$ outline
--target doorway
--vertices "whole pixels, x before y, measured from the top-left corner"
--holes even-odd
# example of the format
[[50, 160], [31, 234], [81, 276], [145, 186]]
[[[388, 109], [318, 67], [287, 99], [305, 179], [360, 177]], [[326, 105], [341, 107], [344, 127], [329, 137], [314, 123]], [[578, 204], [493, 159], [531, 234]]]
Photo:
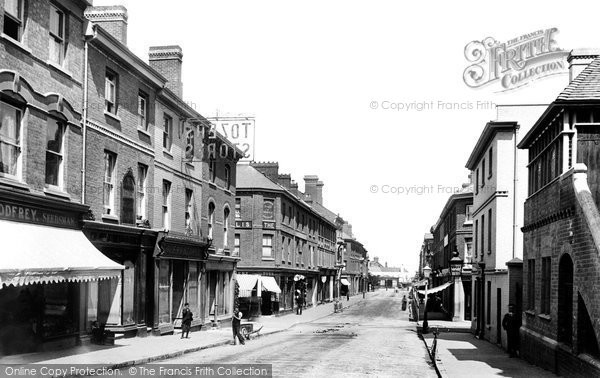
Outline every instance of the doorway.
[[497, 344], [502, 345], [502, 313], [501, 289], [502, 288], [497, 288], [497, 304], [496, 302], [497, 310], [496, 322], [497, 330]]

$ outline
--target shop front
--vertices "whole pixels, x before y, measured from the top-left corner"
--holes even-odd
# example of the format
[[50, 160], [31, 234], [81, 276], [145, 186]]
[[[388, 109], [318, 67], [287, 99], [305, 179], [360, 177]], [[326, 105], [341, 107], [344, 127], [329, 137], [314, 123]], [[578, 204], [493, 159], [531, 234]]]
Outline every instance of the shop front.
[[213, 326], [217, 326], [220, 322], [231, 318], [233, 307], [234, 286], [233, 281], [233, 276], [236, 264], [239, 258], [223, 255], [209, 254], [206, 264], [206, 278], [204, 295], [206, 300], [206, 306], [204, 312], [206, 322], [210, 321]]
[[0, 190], [0, 233], [2, 240], [0, 267], [0, 354], [5, 355], [25, 353], [72, 346], [88, 338], [91, 331], [91, 324], [101, 312], [108, 313], [109, 309], [99, 305], [102, 296], [111, 296], [111, 292], [91, 292], [88, 287], [93, 284], [106, 285], [117, 281], [124, 267], [106, 257], [90, 243], [81, 230], [83, 214], [87, 213], [87, 206], [73, 203]]
[[204, 300], [206, 296], [202, 289], [207, 278], [207, 243], [196, 238], [174, 233], [159, 232], [154, 255], [154, 283], [155, 291], [153, 331], [157, 334], [173, 334], [176, 328], [181, 328], [182, 311], [186, 302], [193, 314], [192, 329], [199, 329], [206, 322], [205, 310], [206, 306]]

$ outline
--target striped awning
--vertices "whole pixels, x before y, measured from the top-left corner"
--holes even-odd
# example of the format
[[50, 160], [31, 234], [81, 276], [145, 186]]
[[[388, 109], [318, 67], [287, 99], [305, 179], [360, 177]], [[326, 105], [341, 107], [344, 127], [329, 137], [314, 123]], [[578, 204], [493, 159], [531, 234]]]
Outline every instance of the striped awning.
[[280, 292], [281, 294], [281, 290], [273, 276], [262, 276], [261, 279], [262, 284], [263, 288], [263, 291], [267, 291], [279, 294]]
[[259, 275], [241, 274], [236, 274], [236, 280], [239, 286], [239, 297], [250, 297], [253, 291], [256, 287], [256, 285], [260, 277]]
[[2, 235], [2, 246], [0, 254], [0, 289], [5, 285], [21, 286], [39, 283], [77, 282], [107, 279], [119, 276], [124, 267], [110, 259], [94, 247], [81, 230], [61, 228], [9, 221], [0, 221], [0, 235]]
[[[427, 295], [433, 294], [443, 290], [447, 288], [454, 283], [452, 282], [448, 282], [434, 288], [431, 288], [427, 290]], [[419, 294], [421, 294], [425, 295], [425, 290], [418, 290]]]

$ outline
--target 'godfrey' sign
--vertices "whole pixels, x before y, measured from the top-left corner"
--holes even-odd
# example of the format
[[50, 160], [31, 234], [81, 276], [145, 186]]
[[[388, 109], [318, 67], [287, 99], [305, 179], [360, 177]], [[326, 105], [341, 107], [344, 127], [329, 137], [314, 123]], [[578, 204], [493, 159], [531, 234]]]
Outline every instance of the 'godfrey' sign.
[[50, 213], [43, 210], [20, 205], [0, 202], [0, 219], [4, 219], [8, 220], [50, 225], [74, 228], [77, 226], [77, 222], [74, 217], [63, 213]]
[[567, 73], [566, 57], [568, 53], [557, 46], [554, 37], [558, 31], [557, 27], [544, 30], [540, 30], [515, 38], [504, 43], [498, 41], [491, 37], [486, 38], [481, 41], [473, 41], [466, 45], [464, 52], [466, 59], [472, 64], [465, 69], [463, 76], [463, 80], [469, 87], [476, 88], [498, 83], [500, 87], [498, 92], [516, 89], [530, 83], [535, 80], [548, 76]]

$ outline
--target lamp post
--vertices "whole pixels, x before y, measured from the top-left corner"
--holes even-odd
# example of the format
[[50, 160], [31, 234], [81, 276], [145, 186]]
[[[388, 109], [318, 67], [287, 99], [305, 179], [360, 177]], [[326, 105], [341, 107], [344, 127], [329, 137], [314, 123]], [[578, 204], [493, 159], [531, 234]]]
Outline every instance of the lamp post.
[[461, 276], [462, 272], [463, 261], [460, 257], [458, 251], [455, 250], [453, 253], [453, 257], [450, 261], [450, 267], [452, 276], [454, 279], [454, 300], [453, 321], [458, 321], [464, 319], [464, 292], [462, 284]]
[[425, 277], [426, 280], [425, 285], [425, 290], [424, 311], [424, 316], [423, 321], [422, 332], [423, 334], [427, 334], [429, 329], [428, 324], [427, 311], [428, 289], [429, 277], [431, 273], [431, 269], [427, 264], [423, 269], [423, 273]]

